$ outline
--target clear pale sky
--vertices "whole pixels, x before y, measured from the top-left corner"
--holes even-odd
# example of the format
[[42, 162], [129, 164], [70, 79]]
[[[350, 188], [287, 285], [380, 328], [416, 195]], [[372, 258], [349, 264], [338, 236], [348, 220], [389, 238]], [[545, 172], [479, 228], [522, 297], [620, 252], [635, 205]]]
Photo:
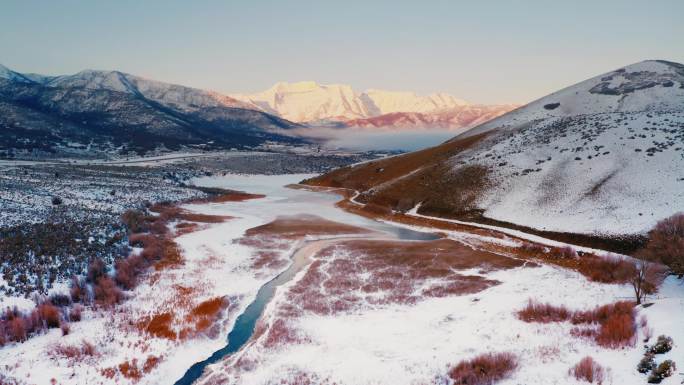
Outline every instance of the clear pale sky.
[[370, 88], [424, 92], [444, 91], [477, 103], [526, 102], [581, 80], [641, 60], [655, 58], [684, 62], [684, 0], [567, 1], [354, 1], [255, 1], [53, 1], [5, 0], [0, 6], [0, 63], [20, 72], [66, 74], [85, 69], [115, 69], [159, 80], [229, 93], [261, 91], [277, 81], [315, 80], [321, 83], [346, 83], [360, 91]]

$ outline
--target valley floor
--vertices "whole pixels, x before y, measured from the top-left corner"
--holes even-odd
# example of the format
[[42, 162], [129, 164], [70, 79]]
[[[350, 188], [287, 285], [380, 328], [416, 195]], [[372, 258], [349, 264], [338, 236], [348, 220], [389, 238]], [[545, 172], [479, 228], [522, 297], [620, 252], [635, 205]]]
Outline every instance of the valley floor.
[[[190, 212], [226, 217], [225, 222], [199, 224], [196, 230], [174, 238], [182, 251], [183, 261], [179, 265], [151, 271], [137, 288], [126, 294], [131, 298], [111, 312], [86, 311], [82, 322], [75, 322], [65, 337], [57, 328], [23, 343], [0, 347], [0, 383], [59, 384], [172, 383], [181, 378], [188, 368], [222, 348], [239, 315], [252, 303], [261, 287], [287, 268], [294, 252], [305, 253], [300, 271], [276, 290], [273, 299], [267, 303], [250, 340], [237, 352], [208, 367], [199, 384], [449, 384], [448, 370], [459, 362], [487, 352], [511, 352], [518, 357], [518, 368], [500, 384], [577, 384], [567, 371], [588, 354], [609, 370], [607, 384], [646, 384], [646, 377], [635, 370], [643, 352], [644, 333], [672, 335], [675, 348], [656, 360], [671, 359], [684, 366], [684, 285], [672, 276], [664, 282], [658, 294], [648, 299], [652, 306], [637, 308], [637, 318], [646, 317], [648, 326], [639, 328], [634, 345], [616, 349], [603, 348], [590, 339], [572, 336], [570, 322], [539, 324], [522, 322], [515, 315], [531, 299], [581, 310], [632, 298], [631, 286], [595, 283], [573, 270], [522, 257], [514, 252], [524, 244], [519, 238], [493, 231], [438, 228], [441, 238], [419, 233], [437, 231], [425, 223], [388, 223], [359, 216], [336, 207], [337, 195], [281, 187], [304, 179], [307, 175], [263, 176], [224, 175], [193, 179], [193, 184], [264, 194], [264, 198], [235, 202], [193, 204], [182, 207]], [[198, 327], [197, 311], [218, 298], [226, 304], [207, 327]], [[86, 343], [94, 346], [94, 353], [73, 353]], [[677, 384], [682, 380], [677, 374], [662, 383]], [[190, 324], [197, 332], [181, 333]]]

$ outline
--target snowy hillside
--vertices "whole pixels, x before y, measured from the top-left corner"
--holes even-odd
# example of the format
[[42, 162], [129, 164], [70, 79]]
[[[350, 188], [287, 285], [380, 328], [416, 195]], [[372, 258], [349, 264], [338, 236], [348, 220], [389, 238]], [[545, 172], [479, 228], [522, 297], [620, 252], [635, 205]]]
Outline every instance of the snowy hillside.
[[662, 61], [644, 61], [587, 80], [542, 98], [472, 129], [435, 148], [335, 172], [312, 183], [349, 186], [363, 191], [358, 199], [402, 208], [408, 204], [421, 204], [419, 212], [432, 215], [463, 217], [472, 220], [506, 222], [542, 231], [566, 232], [607, 236], [643, 234], [659, 220], [684, 210], [684, 65]]
[[291, 83], [278, 83], [266, 91], [250, 95], [242, 94], [232, 96], [244, 102], [253, 104], [264, 111], [295, 122], [341, 122], [344, 126], [366, 128], [456, 128], [471, 127], [471, 122], [481, 123], [510, 110], [515, 107], [510, 105], [494, 106], [476, 106], [450, 95], [443, 93], [437, 93], [425, 96], [421, 96], [411, 92], [397, 92], [372, 89], [362, 93], [357, 93], [349, 85], [322, 85], [312, 81]]
[[684, 66], [667, 62], [645, 61], [593, 78], [550, 95], [468, 132], [466, 136], [494, 130], [493, 136], [471, 153], [462, 155], [461, 160], [486, 164], [492, 168], [496, 187], [480, 200], [486, 216], [538, 228], [577, 232], [637, 233], [646, 231], [658, 220], [684, 209]]

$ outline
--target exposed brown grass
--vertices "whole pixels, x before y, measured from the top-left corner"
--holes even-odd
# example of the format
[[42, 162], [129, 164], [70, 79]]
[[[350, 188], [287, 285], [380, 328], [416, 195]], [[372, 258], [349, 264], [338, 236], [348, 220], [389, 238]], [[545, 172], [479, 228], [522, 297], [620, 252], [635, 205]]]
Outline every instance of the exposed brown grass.
[[443, 239], [434, 241], [421, 242], [354, 240], [339, 242], [318, 252], [316, 260], [311, 264], [302, 278], [289, 290], [293, 305], [292, 309], [298, 311], [309, 311], [319, 314], [332, 314], [350, 310], [360, 303], [370, 303], [376, 305], [399, 303], [412, 304], [424, 298], [463, 295], [479, 292], [499, 283], [480, 276], [459, 274], [453, 270], [477, 268], [484, 270], [508, 269], [522, 266], [524, 262], [488, 252], [475, 250], [455, 241]]
[[312, 215], [298, 215], [296, 216], [281, 216], [269, 223], [249, 229], [245, 233], [247, 237], [260, 236], [274, 236], [282, 238], [297, 238], [314, 235], [357, 234], [368, 234], [369, 230], [362, 228], [328, 220]]
[[67, 358], [71, 364], [80, 362], [90, 357], [98, 355], [97, 351], [94, 345], [84, 340], [79, 345], [72, 345], [56, 344], [51, 347], [48, 352], [49, 355], [54, 358]]
[[468, 360], [462, 361], [458, 364], [449, 370], [448, 375], [455, 385], [491, 385], [508, 377], [518, 366], [516, 356], [511, 353], [503, 352], [505, 353], [491, 353], [483, 354]]
[[142, 331], [149, 333], [149, 334], [159, 338], [163, 338], [171, 340], [177, 340], [177, 333], [172, 328], [172, 323], [175, 317], [169, 312], [165, 312], [149, 316], [144, 318], [142, 321], [138, 322], [138, 328]]

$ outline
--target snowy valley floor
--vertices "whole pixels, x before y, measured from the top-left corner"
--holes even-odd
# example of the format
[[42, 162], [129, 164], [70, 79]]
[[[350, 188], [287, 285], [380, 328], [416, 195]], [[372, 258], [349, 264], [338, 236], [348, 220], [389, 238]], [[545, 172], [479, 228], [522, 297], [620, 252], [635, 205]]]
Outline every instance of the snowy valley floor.
[[[183, 264], [151, 272], [114, 313], [86, 311], [82, 322], [73, 323], [66, 337], [57, 328], [24, 343], [0, 347], [0, 374], [19, 383], [102, 384], [173, 384], [192, 365], [223, 347], [236, 319], [254, 299], [260, 287], [286, 269], [295, 250], [305, 250], [309, 262], [290, 281], [279, 287], [264, 311], [253, 337], [240, 351], [209, 367], [199, 384], [448, 384], [447, 371], [459, 362], [485, 352], [510, 352], [518, 356], [518, 369], [499, 384], [577, 384], [567, 371], [587, 354], [610, 370], [608, 384], [646, 384], [646, 377], [634, 368], [643, 354], [642, 339], [645, 328], [640, 328], [635, 346], [622, 349], [604, 349], [591, 340], [573, 337], [570, 322], [539, 324], [521, 322], [515, 315], [531, 299], [580, 310], [632, 298], [630, 286], [591, 282], [574, 270], [518, 258], [509, 251], [521, 245], [520, 239], [491, 231], [463, 231], [453, 228], [439, 228], [445, 238], [421, 241], [409, 240], [403, 229], [430, 230], [411, 223], [395, 226], [349, 213], [335, 206], [339, 196], [281, 187], [304, 179], [306, 175], [274, 176], [229, 176], [198, 178], [196, 184], [264, 194], [265, 198], [236, 202], [192, 204], [183, 207], [195, 213], [231, 217], [223, 223], [204, 224], [197, 230], [175, 238], [183, 253]], [[672, 277], [666, 280], [648, 308], [639, 307], [637, 318], [645, 316], [654, 336], [664, 334], [674, 337], [674, 349], [656, 360], [669, 358], [684, 366], [684, 285]], [[83, 345], [83, 341], [94, 346], [96, 353], [68, 356], [66, 347]], [[215, 318], [198, 318], [198, 312], [219, 300], [223, 304]], [[680, 384], [682, 377], [675, 375], [662, 383]], [[191, 324], [193, 332], [180, 333]]]

